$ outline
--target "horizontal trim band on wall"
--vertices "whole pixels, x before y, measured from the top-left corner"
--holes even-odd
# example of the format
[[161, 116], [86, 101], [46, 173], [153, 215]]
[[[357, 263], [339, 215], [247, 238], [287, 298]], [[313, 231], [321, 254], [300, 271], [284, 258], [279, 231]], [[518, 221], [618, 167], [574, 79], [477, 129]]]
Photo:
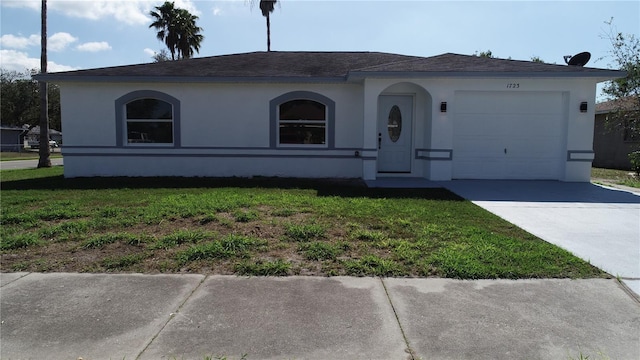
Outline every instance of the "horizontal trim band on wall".
[[62, 149], [82, 149], [84, 150], [89, 149], [132, 150], [130, 151], [145, 150], [214, 150], [221, 151], [219, 150], [231, 151], [244, 150], [263, 151], [267, 150], [274, 151], [342, 151], [377, 151], [377, 149], [347, 148], [319, 148], [297, 147], [282, 147], [272, 148], [268, 146], [260, 147], [215, 147], [193, 146], [183, 146], [179, 147], [163, 146], [124, 146], [90, 145], [64, 145]]
[[351, 155], [324, 155], [302, 154], [200, 154], [178, 153], [95, 153], [63, 153], [63, 157], [132, 157], [173, 158], [177, 157], [186, 158], [275, 158], [297, 158], [320, 159], [342, 159], [365, 160], [377, 160], [377, 157], [367, 157]]
[[418, 159], [427, 160], [444, 161], [448, 161], [452, 160], [452, 155], [453, 149], [415, 149], [415, 158]]
[[595, 157], [595, 153], [593, 151], [589, 150], [571, 150], [567, 151], [567, 161], [576, 162], [589, 162], [593, 161]]

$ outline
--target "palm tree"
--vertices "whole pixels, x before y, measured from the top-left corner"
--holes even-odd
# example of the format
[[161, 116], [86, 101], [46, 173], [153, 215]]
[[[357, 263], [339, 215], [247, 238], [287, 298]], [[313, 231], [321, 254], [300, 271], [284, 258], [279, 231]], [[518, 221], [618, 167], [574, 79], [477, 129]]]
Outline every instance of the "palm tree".
[[204, 37], [201, 33], [202, 28], [196, 25], [197, 16], [193, 15], [184, 9], [176, 8], [173, 2], [166, 1], [163, 5], [155, 7], [156, 11], [151, 11], [150, 14], [155, 20], [149, 27], [158, 30], [157, 35], [158, 40], [164, 41], [171, 54], [171, 59], [189, 58], [193, 56], [194, 52], [199, 52], [200, 45]]
[[261, 0], [259, 6], [261, 10], [263, 16], [266, 17], [267, 31], [267, 51], [271, 51], [270, 44], [271, 46], [270, 37], [270, 15], [274, 10], [275, 4], [278, 0]]
[[[49, 140], [48, 101], [48, 87], [46, 81], [40, 81], [40, 87], [39, 91], [40, 99], [40, 119], [39, 123], [40, 127], [39, 146], [39, 157], [38, 168], [47, 167], [51, 167]], [[41, 17], [41, 74], [47, 74], [47, 7], [46, 0], [42, 0]]]
[[169, 50], [172, 60], [175, 60], [175, 56], [177, 43], [177, 35], [175, 31], [175, 22], [176, 10], [173, 2], [166, 1], [163, 5], [155, 7], [156, 11], [151, 11], [150, 14], [155, 20], [148, 28], [154, 28], [158, 31], [156, 35], [157, 39], [164, 42]]
[[194, 55], [194, 51], [199, 53], [200, 45], [205, 36], [200, 34], [202, 28], [196, 25], [197, 16], [190, 14], [187, 10], [179, 9], [178, 14], [178, 31], [179, 33], [177, 46], [178, 58], [190, 58]]

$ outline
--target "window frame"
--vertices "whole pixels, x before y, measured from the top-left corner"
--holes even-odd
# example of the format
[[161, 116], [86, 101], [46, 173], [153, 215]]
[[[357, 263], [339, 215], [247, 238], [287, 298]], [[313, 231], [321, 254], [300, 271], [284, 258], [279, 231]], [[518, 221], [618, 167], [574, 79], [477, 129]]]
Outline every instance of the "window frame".
[[[326, 148], [328, 143], [328, 128], [327, 124], [328, 112], [327, 105], [321, 102], [312, 99], [300, 98], [288, 100], [279, 104], [277, 108], [278, 131], [277, 132], [277, 145], [280, 147], [297, 147], [301, 146], [306, 147], [311, 147]], [[308, 125], [321, 124], [324, 128], [324, 142], [319, 144], [313, 143], [305, 144], [307, 143], [281, 143], [281, 124], [297, 124]], [[297, 120], [282, 120], [280, 117], [281, 106], [293, 101], [301, 101], [299, 100], [311, 101], [323, 106], [324, 110], [324, 120], [319, 120], [299, 119]]]
[[[326, 96], [317, 93], [306, 91], [294, 91], [278, 96], [270, 101], [270, 148], [293, 149], [331, 149], [335, 148], [335, 102]], [[303, 123], [323, 123], [325, 127], [325, 144], [280, 144], [280, 125], [282, 122], [287, 123], [299, 123], [299, 120], [280, 120], [280, 106], [286, 103], [295, 100], [309, 100], [322, 104], [325, 108], [325, 121], [315, 120], [304, 120]]]
[[[180, 116], [180, 101], [176, 98], [162, 92], [151, 90], [137, 90], [129, 93], [119, 98], [115, 101], [116, 119], [116, 146], [121, 147], [141, 147], [146, 148], [150, 147], [177, 148], [181, 147]], [[130, 121], [135, 122], [172, 122], [172, 143], [130, 143], [128, 140], [128, 124]], [[168, 103], [172, 109], [172, 119], [127, 119], [127, 105], [134, 101], [143, 99], [154, 99]]]

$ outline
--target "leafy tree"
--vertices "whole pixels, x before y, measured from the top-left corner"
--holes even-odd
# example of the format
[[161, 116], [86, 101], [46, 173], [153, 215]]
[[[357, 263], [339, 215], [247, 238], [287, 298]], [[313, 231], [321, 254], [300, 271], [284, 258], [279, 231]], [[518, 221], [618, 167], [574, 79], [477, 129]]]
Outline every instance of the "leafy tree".
[[[0, 69], [0, 105], [0, 122], [6, 126], [22, 126], [26, 124], [34, 126], [39, 124], [40, 104], [39, 100], [40, 96], [40, 90], [38, 82], [31, 79], [32, 75], [37, 73], [37, 70], [26, 71], [22, 73], [15, 71], [9, 71], [4, 69]], [[49, 122], [50, 128], [57, 129], [61, 129], [60, 95], [60, 91], [58, 86], [54, 84], [48, 84], [48, 104]]]
[[[40, 119], [39, 123], [40, 129], [40, 139], [38, 168], [47, 167], [51, 167], [49, 140], [49, 126], [48, 103], [48, 87], [46, 81], [40, 81], [39, 95], [40, 97]], [[46, 0], [42, 0], [41, 9], [41, 73], [47, 73], [47, 5]]]
[[156, 36], [158, 40], [163, 41], [171, 54], [171, 59], [173, 60], [192, 57], [195, 51], [199, 53], [200, 46], [205, 36], [201, 35], [202, 28], [196, 25], [197, 16], [193, 15], [184, 9], [176, 8], [173, 2], [166, 1], [163, 5], [155, 7], [155, 11], [148, 13], [155, 19], [148, 28], [155, 28], [157, 32]]
[[488, 51], [482, 51], [479, 53], [476, 51], [474, 54], [474, 56], [484, 57], [489, 58], [493, 58], [492, 51], [490, 50], [486, 50]]
[[170, 60], [167, 50], [163, 49], [162, 48], [159, 52], [155, 53], [152, 57], [155, 63], [156, 62], [161, 62]]
[[615, 106], [614, 110], [607, 116], [606, 125], [611, 129], [617, 129], [627, 132], [627, 136], [631, 138], [640, 138], [640, 40], [632, 34], [624, 34], [618, 31], [613, 24], [613, 17], [609, 21], [604, 21], [609, 26], [608, 31], [600, 36], [604, 39], [608, 40], [611, 45], [611, 49], [608, 54], [613, 61], [613, 67], [627, 72], [627, 76], [623, 78], [613, 80], [606, 83], [603, 89], [608, 98], [614, 102]]
[[543, 63], [545, 63], [544, 60], [543, 60], [538, 56], [532, 56], [531, 59], [532, 62]]

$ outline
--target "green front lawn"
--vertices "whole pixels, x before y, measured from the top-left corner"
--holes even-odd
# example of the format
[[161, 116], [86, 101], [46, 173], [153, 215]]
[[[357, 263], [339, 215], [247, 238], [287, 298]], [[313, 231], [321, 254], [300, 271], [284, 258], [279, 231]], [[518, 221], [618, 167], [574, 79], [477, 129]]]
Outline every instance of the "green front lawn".
[[49, 169], [7, 170], [1, 172], [2, 225], [1, 230], [0, 271], [52, 271], [237, 274], [242, 275], [279, 275], [432, 276], [470, 279], [485, 278], [562, 278], [607, 277], [604, 273], [561, 249], [545, 242], [443, 189], [417, 189], [413, 190], [367, 189], [356, 181], [317, 181], [268, 178], [238, 179], [167, 178], [63, 179], [61, 166]]
[[640, 188], [640, 176], [634, 176], [632, 171], [625, 170], [621, 170], [598, 168], [592, 168], [591, 176], [593, 181], [596, 182], [608, 183], [627, 186], [632, 187]]

